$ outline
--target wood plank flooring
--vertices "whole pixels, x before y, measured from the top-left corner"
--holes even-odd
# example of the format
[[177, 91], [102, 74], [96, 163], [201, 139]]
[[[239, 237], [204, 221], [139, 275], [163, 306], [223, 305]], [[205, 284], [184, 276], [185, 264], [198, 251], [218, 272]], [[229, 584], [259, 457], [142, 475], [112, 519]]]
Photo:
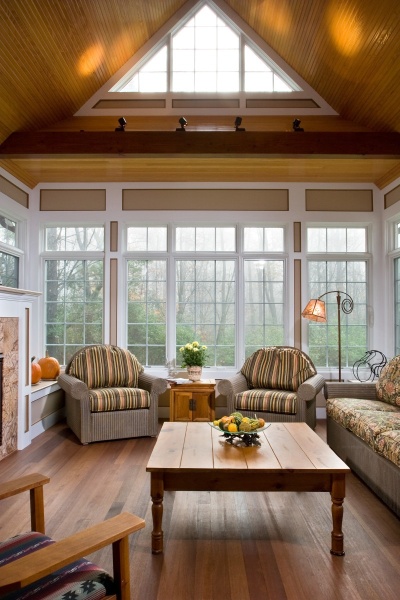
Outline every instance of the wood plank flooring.
[[[343, 524], [346, 556], [338, 557], [330, 555], [331, 505], [329, 494], [318, 493], [166, 492], [164, 500], [164, 555], [151, 554], [151, 519], [150, 477], [145, 468], [155, 441], [152, 437], [100, 443], [82, 446], [64, 423], [59, 423], [35, 439], [29, 447], [0, 461], [0, 481], [35, 471], [48, 475], [51, 480], [44, 490], [47, 533], [57, 539], [126, 510], [146, 519], [146, 527], [131, 537], [132, 598], [143, 600], [340, 600], [398, 600], [400, 585], [400, 520], [353, 474], [348, 475]], [[0, 540], [29, 528], [29, 497], [27, 493], [18, 498], [3, 500], [0, 506]], [[111, 570], [111, 553], [106, 548], [89, 558]], [[320, 420], [316, 431], [325, 441], [325, 423]]]

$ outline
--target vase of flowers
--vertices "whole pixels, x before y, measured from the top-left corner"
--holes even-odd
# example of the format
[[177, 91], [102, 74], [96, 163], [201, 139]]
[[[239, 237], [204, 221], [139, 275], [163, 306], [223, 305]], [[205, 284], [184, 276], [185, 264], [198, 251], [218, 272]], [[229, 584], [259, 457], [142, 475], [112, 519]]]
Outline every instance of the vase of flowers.
[[182, 366], [187, 368], [189, 381], [200, 381], [202, 374], [202, 367], [206, 364], [207, 350], [207, 346], [201, 345], [196, 341], [191, 342], [181, 347], [179, 351], [182, 358]]

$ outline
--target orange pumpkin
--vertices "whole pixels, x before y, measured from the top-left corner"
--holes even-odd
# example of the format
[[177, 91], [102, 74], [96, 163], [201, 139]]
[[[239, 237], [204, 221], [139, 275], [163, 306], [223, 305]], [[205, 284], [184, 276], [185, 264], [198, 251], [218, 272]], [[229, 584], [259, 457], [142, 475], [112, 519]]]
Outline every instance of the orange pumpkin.
[[32, 357], [31, 362], [31, 384], [35, 384], [39, 382], [40, 382], [42, 374], [42, 370], [40, 365], [36, 362], [32, 362], [34, 361], [36, 357]]
[[57, 379], [57, 378], [60, 373], [60, 367], [59, 363], [57, 359], [49, 356], [48, 351], [46, 351], [46, 356], [38, 361], [39, 366], [40, 365], [42, 373], [42, 379], [47, 380], [53, 380]]

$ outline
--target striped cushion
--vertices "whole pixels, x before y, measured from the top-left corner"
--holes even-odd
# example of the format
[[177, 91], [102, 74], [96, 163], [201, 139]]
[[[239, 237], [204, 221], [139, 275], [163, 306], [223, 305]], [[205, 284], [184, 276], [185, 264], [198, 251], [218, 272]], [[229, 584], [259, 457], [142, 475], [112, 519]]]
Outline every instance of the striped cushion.
[[98, 345], [84, 348], [79, 353], [75, 355], [68, 369], [68, 374], [77, 378], [86, 383], [89, 388], [110, 387], [126, 386], [127, 387], [137, 387], [139, 374], [144, 370], [134, 355], [127, 350], [116, 346], [106, 345]]
[[[113, 580], [105, 571], [85, 559], [81, 559], [17, 591], [1, 596], [2, 600], [84, 600], [98, 600], [116, 592]], [[53, 543], [52, 539], [40, 533], [30, 532], [12, 538], [0, 544], [0, 567]]]
[[253, 353], [245, 362], [241, 370], [241, 372], [247, 380], [249, 387], [258, 388], [270, 388], [271, 373], [276, 362], [276, 347], [269, 347], [267, 348], [263, 348]]
[[253, 389], [240, 393], [235, 396], [235, 410], [245, 410], [255, 412], [268, 412], [286, 414], [296, 414], [297, 410], [297, 396], [295, 393], [282, 391]]
[[241, 372], [246, 378], [249, 387], [256, 388], [274, 389], [292, 391], [297, 391], [300, 384], [316, 373], [315, 369], [305, 354], [295, 348], [266, 347], [257, 351], [247, 359], [242, 368]]
[[99, 412], [120, 410], [142, 408], [149, 408], [150, 404], [150, 395], [147, 391], [137, 388], [132, 388], [120, 387], [118, 388], [103, 388], [93, 389], [89, 391], [90, 408], [91, 412]]

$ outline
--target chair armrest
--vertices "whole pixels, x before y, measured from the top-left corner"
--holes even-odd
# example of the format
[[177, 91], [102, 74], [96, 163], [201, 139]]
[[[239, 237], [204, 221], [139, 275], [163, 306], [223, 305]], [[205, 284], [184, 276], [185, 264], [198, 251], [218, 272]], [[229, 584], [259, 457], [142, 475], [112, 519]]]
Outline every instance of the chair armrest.
[[326, 382], [324, 388], [324, 394], [326, 399], [333, 398], [353, 398], [377, 400], [376, 387], [376, 382], [359, 382], [355, 383], [349, 382]]
[[323, 388], [325, 382], [325, 378], [319, 374], [315, 374], [300, 385], [297, 391], [297, 396], [300, 400], [307, 401], [313, 400], [321, 389]]
[[63, 390], [70, 396], [78, 400], [83, 400], [87, 396], [89, 389], [87, 385], [82, 381], [70, 375], [63, 374], [58, 377], [58, 383]]
[[232, 397], [238, 393], [242, 392], [249, 389], [246, 379], [242, 373], [237, 373], [229, 379], [221, 379], [216, 382], [216, 389], [218, 393], [227, 397]]
[[114, 577], [117, 582], [122, 574], [122, 586], [129, 585], [129, 552], [128, 535], [144, 527], [146, 521], [130, 513], [124, 513], [84, 530], [8, 564], [0, 568], [0, 598], [4, 594], [21, 588], [71, 563], [108, 545], [113, 545], [113, 555]]
[[45, 534], [44, 511], [44, 507], [43, 486], [50, 481], [49, 477], [37, 473], [33, 473], [13, 480], [2, 483], [0, 483], [0, 500], [29, 490], [30, 496], [31, 529]]
[[168, 387], [168, 383], [167, 380], [150, 374], [143, 372], [139, 374], [138, 383], [138, 388], [143, 389], [149, 392], [154, 394], [159, 395], [166, 391]]

